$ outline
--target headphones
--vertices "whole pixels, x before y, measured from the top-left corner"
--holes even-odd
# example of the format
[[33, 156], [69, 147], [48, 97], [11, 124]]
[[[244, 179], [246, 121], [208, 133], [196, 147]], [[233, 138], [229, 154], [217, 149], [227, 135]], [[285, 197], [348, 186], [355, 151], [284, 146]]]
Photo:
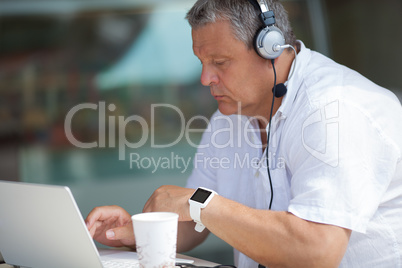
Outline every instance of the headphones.
[[[276, 71], [274, 62], [276, 58], [280, 56], [285, 47], [290, 47], [285, 44], [285, 40], [283, 34], [278, 28], [274, 26], [275, 22], [275, 17], [273, 11], [270, 10], [265, 0], [248, 0], [255, 8], [260, 10], [261, 14], [259, 16], [265, 26], [257, 32], [254, 38], [254, 47], [258, 55], [265, 59], [271, 60], [274, 73], [274, 80], [273, 95], [269, 120], [271, 122], [275, 97], [278, 98], [283, 97], [287, 92], [286, 86], [282, 83], [278, 85], [276, 83]], [[269, 124], [267, 136], [267, 147], [265, 150], [266, 154], [267, 170], [271, 193], [269, 205], [269, 210], [271, 209], [273, 198], [273, 187], [270, 172], [268, 152], [269, 148], [270, 134], [271, 124]], [[259, 264], [259, 268], [265, 267]]]
[[285, 44], [285, 39], [280, 29], [274, 26], [275, 22], [275, 17], [273, 11], [269, 9], [268, 5], [265, 0], [248, 0], [255, 8], [261, 11], [261, 13], [259, 16], [264, 25], [265, 25], [262, 29], [258, 30], [254, 38], [254, 47], [258, 55], [265, 59], [274, 59], [279, 57], [285, 47], [283, 47]]

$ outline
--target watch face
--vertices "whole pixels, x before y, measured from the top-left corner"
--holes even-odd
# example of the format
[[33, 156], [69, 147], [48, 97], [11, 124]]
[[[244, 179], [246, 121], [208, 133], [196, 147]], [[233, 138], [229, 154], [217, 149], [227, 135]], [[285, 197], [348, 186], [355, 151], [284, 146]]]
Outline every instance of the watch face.
[[204, 203], [212, 193], [212, 192], [199, 188], [198, 188], [191, 198], [190, 199], [192, 200], [200, 203]]

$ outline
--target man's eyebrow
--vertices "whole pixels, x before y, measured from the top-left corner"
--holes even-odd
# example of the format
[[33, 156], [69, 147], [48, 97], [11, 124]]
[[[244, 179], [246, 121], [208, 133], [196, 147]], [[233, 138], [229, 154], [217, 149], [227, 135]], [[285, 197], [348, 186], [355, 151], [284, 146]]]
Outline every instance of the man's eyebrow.
[[[210, 55], [204, 58], [206, 59], [203, 60], [207, 60], [222, 59], [230, 59], [231, 57], [229, 55], [225, 54], [213, 54], [211, 55]], [[194, 55], [202, 62], [202, 61], [195, 53]]]

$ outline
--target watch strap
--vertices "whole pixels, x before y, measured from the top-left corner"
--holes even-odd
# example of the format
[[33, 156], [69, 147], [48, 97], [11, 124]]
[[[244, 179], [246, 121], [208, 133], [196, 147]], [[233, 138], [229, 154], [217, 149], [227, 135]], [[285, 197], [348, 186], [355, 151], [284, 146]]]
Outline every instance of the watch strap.
[[192, 219], [196, 222], [197, 222], [201, 223], [201, 219], [200, 218], [201, 214], [201, 210], [200, 206], [198, 206], [194, 204], [190, 203], [190, 215]]
[[196, 222], [195, 230], [198, 232], [202, 232], [205, 228], [205, 227], [202, 223], [198, 222]]

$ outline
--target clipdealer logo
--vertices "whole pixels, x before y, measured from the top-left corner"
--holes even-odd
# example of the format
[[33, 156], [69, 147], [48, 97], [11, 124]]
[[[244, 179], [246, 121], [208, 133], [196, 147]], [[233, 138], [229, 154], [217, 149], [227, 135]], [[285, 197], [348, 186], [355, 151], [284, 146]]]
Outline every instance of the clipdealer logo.
[[[168, 148], [177, 144], [185, 138], [187, 143], [194, 148], [204, 149], [211, 146], [219, 149], [241, 147], [245, 144], [253, 148], [262, 149], [260, 140], [252, 137], [260, 134], [262, 130], [252, 125], [251, 120], [242, 121], [239, 117], [236, 121], [232, 116], [219, 115], [215, 116], [210, 120], [219, 121], [219, 125], [225, 127], [212, 131], [209, 119], [203, 116], [194, 116], [186, 122], [185, 117], [181, 110], [172, 104], [154, 104], [150, 105], [151, 113], [150, 124], [142, 117], [138, 115], [125, 116], [107, 115], [108, 112], [114, 112], [117, 107], [113, 104], [106, 105], [105, 101], [97, 104], [91, 103], [84, 103], [75, 106], [67, 113], [64, 124], [65, 134], [70, 143], [78, 148], [86, 149], [93, 148], [118, 148], [118, 160], [126, 160], [126, 148], [137, 149], [150, 142], [150, 148]], [[307, 152], [319, 160], [333, 167], [337, 167], [339, 160], [339, 103], [335, 101], [310, 114], [301, 125], [301, 135], [302, 145]], [[129, 153], [130, 168], [151, 169], [155, 172], [158, 168], [167, 169], [177, 168], [184, 171], [188, 170], [192, 159], [173, 154], [168, 157], [150, 157], [136, 153]], [[74, 136], [72, 129], [72, 122], [77, 113], [84, 110], [98, 111], [98, 135], [97, 140], [86, 142], [81, 141]], [[180, 125], [179, 133], [174, 141], [164, 144], [156, 144], [155, 139], [155, 119], [157, 113], [165, 113], [167, 109], [177, 114]], [[210, 158], [195, 154], [194, 159], [194, 164], [200, 166], [209, 165], [224, 168], [235, 163], [239, 167], [251, 167], [262, 159], [254, 159], [250, 160], [248, 155], [244, 158], [235, 158], [230, 165], [228, 158], [220, 159]], [[326, 137], [318, 149], [316, 143], [311, 143], [309, 132], [311, 128], [326, 132]], [[127, 140], [126, 129], [129, 124], [138, 124], [140, 136], [135, 142]], [[210, 140], [203, 144], [194, 143], [190, 137], [190, 133], [202, 133], [211, 131]], [[274, 130], [271, 135], [270, 148], [276, 148], [279, 138]], [[191, 128], [196, 121], [201, 121], [206, 127], [205, 129]], [[272, 157], [275, 162], [279, 159], [280, 166], [285, 166], [285, 159], [274, 155]], [[238, 114], [242, 114], [240, 103]]]

